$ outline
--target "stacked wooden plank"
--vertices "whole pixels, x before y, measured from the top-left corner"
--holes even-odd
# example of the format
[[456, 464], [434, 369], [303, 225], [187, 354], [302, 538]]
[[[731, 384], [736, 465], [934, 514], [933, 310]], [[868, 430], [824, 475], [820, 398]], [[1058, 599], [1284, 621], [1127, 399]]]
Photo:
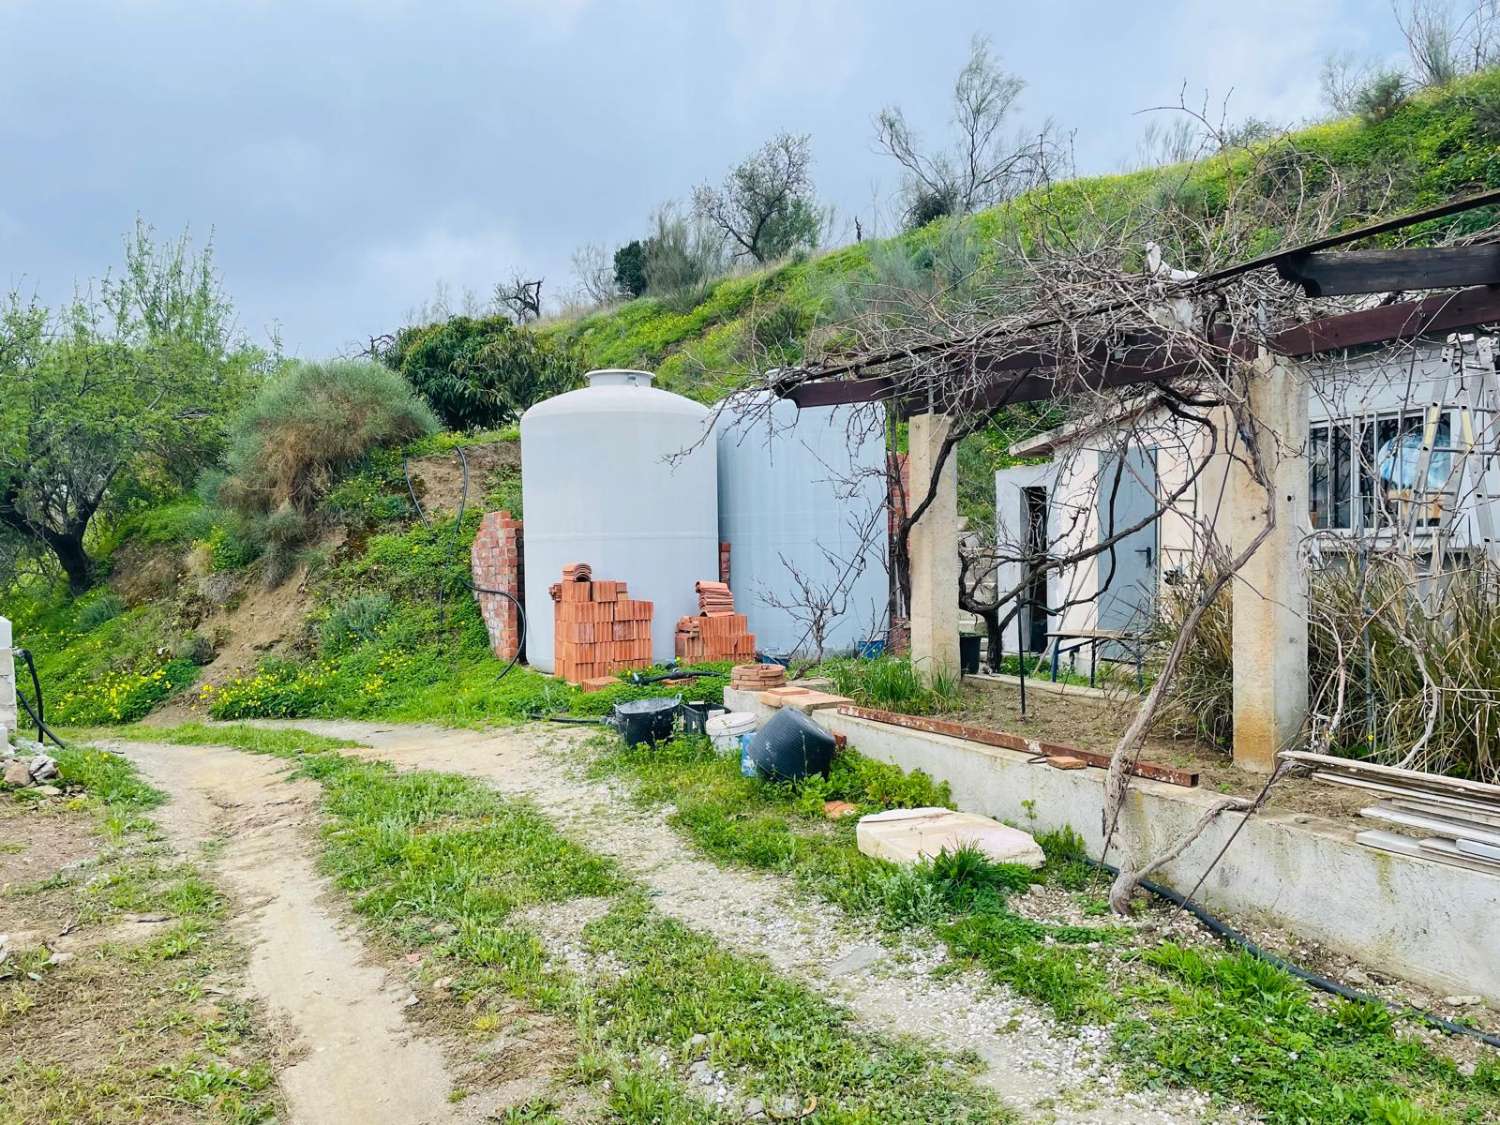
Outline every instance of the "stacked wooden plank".
[[594, 580], [588, 563], [574, 563], [563, 569], [563, 581], [548, 587], [554, 601], [554, 673], [572, 683], [601, 679], [622, 671], [647, 667], [652, 663], [651, 629], [653, 602], [629, 599], [625, 581]]
[[755, 654], [755, 636], [748, 631], [747, 616], [734, 612], [733, 595], [726, 583], [703, 580], [695, 584], [699, 602], [699, 615], [678, 618], [675, 639], [675, 652], [678, 659], [687, 661], [753, 658]]
[[736, 665], [731, 672], [731, 687], [736, 689], [759, 692], [782, 686], [785, 682], [785, 669], [782, 665], [766, 663]]
[[1360, 790], [1382, 799], [1360, 811], [1362, 816], [1405, 831], [1374, 829], [1358, 833], [1356, 839], [1362, 844], [1385, 851], [1443, 862], [1500, 875], [1500, 786], [1330, 756], [1288, 751], [1280, 757], [1312, 768], [1314, 778]]

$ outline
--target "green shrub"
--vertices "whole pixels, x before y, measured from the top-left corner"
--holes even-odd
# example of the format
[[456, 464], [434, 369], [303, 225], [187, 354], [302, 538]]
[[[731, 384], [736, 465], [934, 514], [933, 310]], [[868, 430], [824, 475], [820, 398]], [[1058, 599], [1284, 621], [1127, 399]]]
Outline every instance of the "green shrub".
[[646, 292], [647, 282], [645, 268], [646, 252], [641, 240], [633, 240], [615, 250], [613, 258], [613, 275], [615, 283], [621, 292], [633, 297], [640, 297]]
[[334, 361], [320, 364], [293, 363], [268, 382], [233, 423], [229, 478], [219, 491], [224, 500], [244, 515], [261, 516], [286, 508], [309, 514], [341, 474], [377, 448], [403, 444], [437, 430], [437, 420], [399, 376], [375, 363], [360, 361]]
[[194, 546], [206, 551], [212, 572], [235, 570], [246, 566], [256, 558], [258, 551], [254, 542], [238, 530], [225, 524], [214, 524], [203, 537], [195, 541]]
[[391, 614], [392, 603], [389, 595], [378, 593], [354, 596], [331, 611], [319, 630], [321, 648], [326, 653], [337, 653], [375, 638], [381, 626]]
[[290, 505], [286, 505], [255, 520], [255, 530], [263, 545], [264, 569], [263, 577], [268, 588], [275, 588], [289, 577], [301, 560], [303, 548], [313, 533], [312, 523], [303, 513]]
[[104, 592], [87, 601], [79, 611], [76, 620], [76, 627], [83, 632], [92, 632], [100, 626], [118, 617], [125, 609], [123, 601], [111, 592]]
[[215, 647], [212, 640], [202, 634], [196, 633], [179, 639], [172, 644], [170, 649], [173, 660], [189, 662], [199, 666], [209, 664], [215, 657]]
[[1369, 124], [1377, 124], [1391, 117], [1406, 101], [1408, 94], [1407, 82], [1401, 73], [1394, 71], [1383, 71], [1371, 77], [1353, 96], [1353, 107], [1362, 119]]
[[572, 347], [559, 339], [541, 336], [500, 316], [477, 319], [460, 316], [434, 325], [407, 329], [400, 333], [386, 360], [431, 407], [449, 429], [464, 430], [498, 427], [514, 421], [532, 404], [578, 385], [580, 362]]

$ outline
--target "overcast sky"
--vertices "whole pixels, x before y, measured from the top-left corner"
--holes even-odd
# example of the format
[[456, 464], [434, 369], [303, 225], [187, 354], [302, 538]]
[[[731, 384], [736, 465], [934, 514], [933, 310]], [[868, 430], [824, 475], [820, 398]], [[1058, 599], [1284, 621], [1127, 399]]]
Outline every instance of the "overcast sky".
[[213, 233], [219, 266], [245, 329], [261, 339], [277, 324], [289, 354], [318, 358], [395, 327], [441, 283], [485, 294], [513, 270], [545, 277], [549, 295], [574, 287], [569, 258], [581, 243], [617, 244], [641, 233], [652, 208], [722, 174], [733, 161], [781, 129], [812, 134], [819, 192], [845, 222], [893, 196], [898, 173], [872, 148], [872, 115], [895, 102], [928, 137], [944, 134], [951, 86], [975, 31], [989, 34], [1005, 65], [1027, 81], [1020, 118], [1074, 130], [1080, 172], [1111, 172], [1130, 162], [1147, 119], [1136, 112], [1178, 99], [1228, 101], [1230, 115], [1291, 123], [1320, 113], [1319, 65], [1332, 49], [1385, 58], [1399, 47], [1387, 0], [1178, 0], [1174, 2], [959, 0], [687, 0], [632, 3], [579, 0], [0, 0], [0, 279], [54, 301], [121, 260], [121, 238], [138, 213], [163, 232]]

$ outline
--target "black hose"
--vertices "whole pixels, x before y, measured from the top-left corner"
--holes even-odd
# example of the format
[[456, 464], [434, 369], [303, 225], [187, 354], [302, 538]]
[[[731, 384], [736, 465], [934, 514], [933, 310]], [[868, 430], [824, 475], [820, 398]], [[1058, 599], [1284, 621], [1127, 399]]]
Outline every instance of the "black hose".
[[[524, 603], [511, 592], [477, 586], [469, 577], [462, 580], [473, 593], [500, 596], [511, 602], [517, 608], [519, 633], [516, 653], [496, 677], [497, 683], [516, 667], [525, 648], [527, 633], [527, 618]], [[450, 567], [455, 563], [462, 534], [462, 524], [466, 510], [470, 478], [468, 462], [462, 446], [454, 448], [460, 461], [462, 470], [462, 487], [458, 513], [454, 522], [449, 562]], [[416, 494], [407, 456], [403, 452], [403, 471], [413, 508], [424, 527], [431, 529], [432, 525]], [[435, 594], [439, 612], [439, 630], [445, 625], [445, 610], [443, 588], [440, 581]]]
[[721, 674], [712, 669], [670, 669], [663, 672], [647, 676], [639, 673], [632, 673], [628, 681], [632, 686], [643, 686], [670, 680], [692, 678], [702, 676], [709, 676]]
[[[1266, 950], [1191, 899], [1165, 886], [1143, 879], [1138, 886], [1190, 913], [1219, 938], [1317, 989], [1352, 1001], [1378, 1004], [1400, 1013], [1413, 1016], [1446, 1032], [1475, 1038], [1493, 1047], [1500, 1048], [1500, 1035], [1463, 1025], [1414, 1006], [1394, 1003], [1373, 995], [1361, 992], [1313, 972]], [[1119, 876], [1119, 869], [1113, 865], [1083, 857], [1087, 864], [1115, 876]]]
[[17, 648], [13, 650], [15, 656], [21, 659], [27, 666], [33, 686], [36, 703], [35, 709], [20, 691], [16, 692], [16, 698], [36, 725], [38, 743], [44, 742], [49, 737], [59, 748], [66, 748], [64, 744], [52, 730], [45, 724], [45, 703], [40, 681], [32, 655], [27, 648]]

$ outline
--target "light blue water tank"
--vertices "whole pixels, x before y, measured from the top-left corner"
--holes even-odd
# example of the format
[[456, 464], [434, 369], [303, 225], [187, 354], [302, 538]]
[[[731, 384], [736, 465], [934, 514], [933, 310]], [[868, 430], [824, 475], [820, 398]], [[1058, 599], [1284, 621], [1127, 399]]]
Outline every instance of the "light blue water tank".
[[737, 609], [745, 613], [762, 652], [781, 654], [810, 649], [807, 624], [796, 612], [774, 607], [774, 602], [796, 602], [801, 596], [792, 568], [843, 611], [828, 627], [825, 651], [851, 651], [886, 627], [888, 596], [888, 529], [883, 432], [870, 432], [853, 407], [804, 408], [766, 393], [762, 398], [722, 410], [714, 424], [718, 459], [719, 536], [731, 545], [730, 582]]
[[573, 562], [589, 562], [597, 579], [625, 580], [631, 598], [653, 601], [652, 644], [655, 661], [672, 659], [677, 618], [697, 612], [696, 581], [718, 578], [717, 477], [714, 442], [705, 439], [709, 412], [697, 402], [651, 387], [651, 373], [605, 369], [588, 374], [588, 387], [550, 398], [528, 409], [521, 420], [525, 587], [528, 616], [527, 660], [539, 670], [554, 671], [554, 619], [548, 586], [560, 580], [563, 566]]

